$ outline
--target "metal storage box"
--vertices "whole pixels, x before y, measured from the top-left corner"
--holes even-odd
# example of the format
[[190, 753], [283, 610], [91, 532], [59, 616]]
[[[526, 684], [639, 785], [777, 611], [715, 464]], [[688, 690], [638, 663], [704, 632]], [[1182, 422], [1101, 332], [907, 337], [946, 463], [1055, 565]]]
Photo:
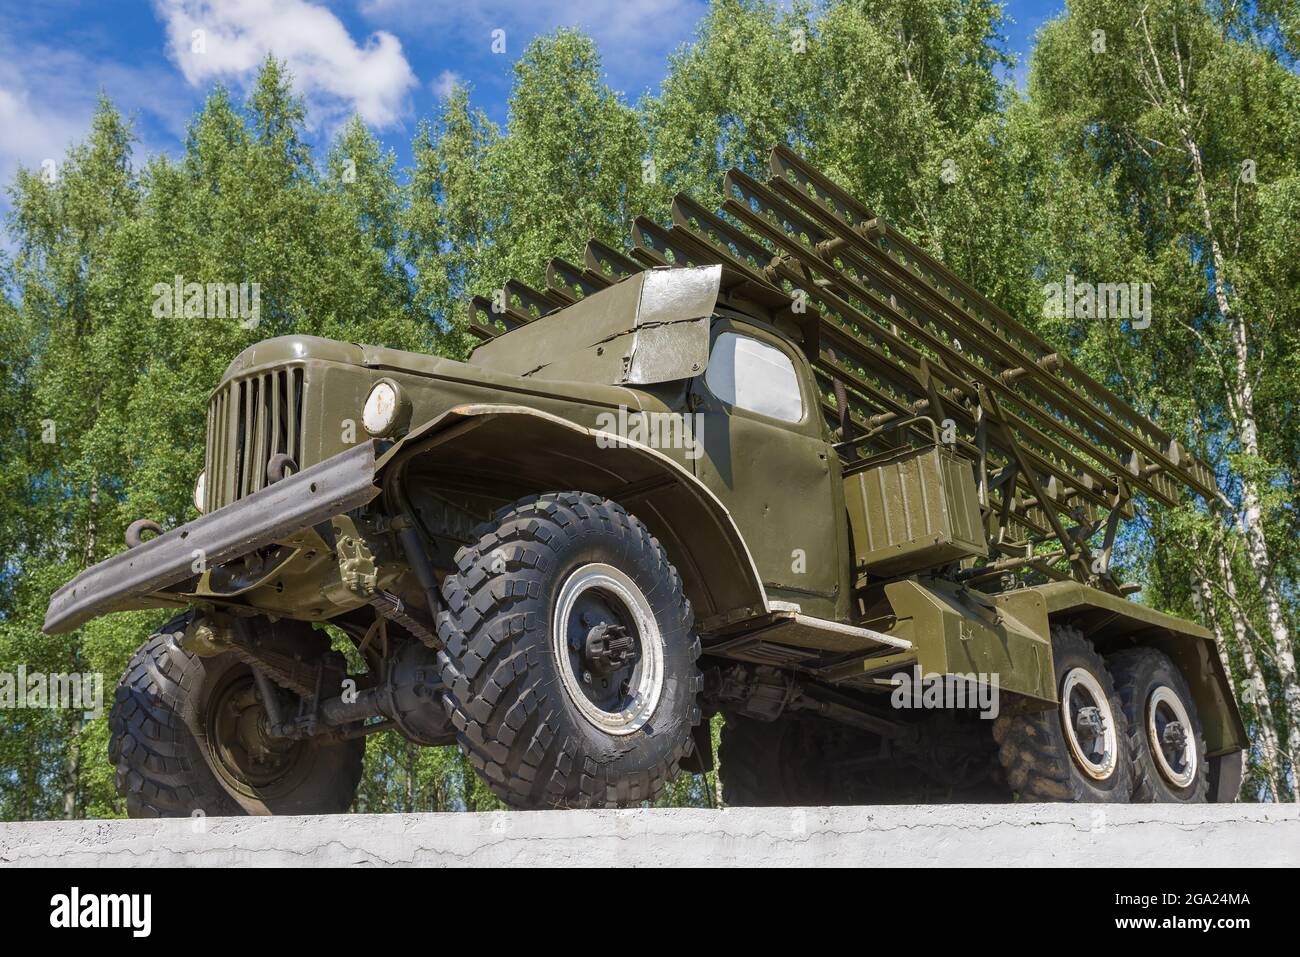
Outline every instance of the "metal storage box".
[[920, 449], [904, 448], [873, 457], [857, 467], [844, 479], [856, 567], [878, 576], [896, 576], [974, 556], [987, 556], [988, 552], [971, 462], [940, 445]]

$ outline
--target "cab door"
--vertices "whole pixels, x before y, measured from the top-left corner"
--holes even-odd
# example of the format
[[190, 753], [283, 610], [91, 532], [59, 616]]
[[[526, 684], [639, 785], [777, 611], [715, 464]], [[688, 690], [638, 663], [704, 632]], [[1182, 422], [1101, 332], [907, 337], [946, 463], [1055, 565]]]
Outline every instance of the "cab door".
[[757, 326], [728, 319], [716, 319], [712, 327], [710, 359], [706, 371], [692, 382], [692, 404], [696, 415], [698, 456], [694, 461], [695, 474], [727, 507], [746, 541], [771, 600], [798, 604], [804, 613], [821, 618], [844, 620], [847, 609], [847, 529], [841, 518], [843, 499], [839, 459], [829, 445], [811, 369], [799, 350], [782, 337]]

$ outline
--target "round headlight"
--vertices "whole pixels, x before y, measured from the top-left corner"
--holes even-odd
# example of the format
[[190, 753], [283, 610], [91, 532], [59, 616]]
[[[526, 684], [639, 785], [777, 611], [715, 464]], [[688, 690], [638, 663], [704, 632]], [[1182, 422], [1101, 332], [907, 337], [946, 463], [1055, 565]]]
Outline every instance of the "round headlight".
[[206, 477], [206, 470], [199, 473], [194, 486], [193, 495], [194, 506], [198, 512], [203, 513], [204, 509]]
[[401, 405], [401, 397], [395, 384], [386, 380], [381, 380], [371, 389], [363, 410], [363, 425], [367, 432], [375, 436], [383, 436], [389, 434], [397, 424]]

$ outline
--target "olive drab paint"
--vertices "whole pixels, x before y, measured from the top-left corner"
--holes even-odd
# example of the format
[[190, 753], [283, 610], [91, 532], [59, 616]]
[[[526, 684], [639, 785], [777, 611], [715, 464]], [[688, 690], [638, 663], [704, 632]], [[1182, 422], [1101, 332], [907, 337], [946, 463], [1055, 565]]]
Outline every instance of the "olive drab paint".
[[[707, 660], [748, 663], [851, 690], [869, 689], [876, 673], [997, 676], [997, 687], [1031, 710], [1056, 704], [1050, 627], [1065, 620], [1087, 629], [1093, 642], [1158, 646], [1181, 666], [1201, 712], [1210, 755], [1230, 754], [1246, 745], [1245, 731], [1208, 631], [1135, 603], [1109, 566], [1118, 524], [1132, 514], [1135, 494], [1167, 506], [1216, 490], [1210, 466], [792, 152], [777, 147], [765, 183], [732, 169], [721, 214], [681, 194], [672, 201], [672, 228], [638, 218], [630, 255], [592, 239], [581, 263], [551, 260], [545, 290], [514, 281], [471, 305], [469, 329], [481, 342], [466, 361], [299, 335], [260, 341], [235, 357], [210, 397], [202, 517], [83, 574], [53, 595], [45, 630], [63, 632], [98, 614], [168, 602], [316, 623], [374, 613], [434, 640], [436, 584], [480, 523], [524, 496], [575, 489], [617, 502], [644, 522], [679, 570]], [[795, 395], [781, 407], [721, 396], [709, 384], [714, 344], [724, 332], [754, 341]], [[362, 411], [381, 378], [402, 418], [380, 435], [365, 432]], [[201, 574], [190, 570], [190, 549], [208, 549]]]

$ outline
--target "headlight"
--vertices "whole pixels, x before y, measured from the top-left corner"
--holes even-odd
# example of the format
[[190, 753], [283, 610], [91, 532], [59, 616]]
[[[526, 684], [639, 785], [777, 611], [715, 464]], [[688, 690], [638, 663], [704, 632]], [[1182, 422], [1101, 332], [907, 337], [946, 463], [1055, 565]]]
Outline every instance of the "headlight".
[[369, 434], [379, 437], [391, 434], [398, 424], [404, 410], [405, 400], [397, 384], [388, 380], [381, 380], [371, 389], [363, 410], [363, 426]]
[[206, 470], [199, 473], [194, 486], [193, 495], [193, 500], [196, 510], [200, 513], [204, 512]]

